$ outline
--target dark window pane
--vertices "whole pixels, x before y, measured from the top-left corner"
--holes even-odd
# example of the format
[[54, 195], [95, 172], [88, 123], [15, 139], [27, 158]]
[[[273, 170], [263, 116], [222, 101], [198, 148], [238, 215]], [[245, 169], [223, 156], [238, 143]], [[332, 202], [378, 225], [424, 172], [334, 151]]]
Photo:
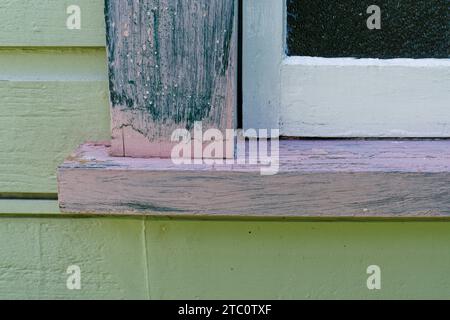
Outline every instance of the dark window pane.
[[[323, 0], [287, 0], [288, 46], [288, 54], [292, 56], [347, 57], [372, 58], [450, 58], [450, 22], [449, 18], [450, 0]], [[366, 10], [372, 5], [377, 5], [381, 10], [381, 29], [368, 29], [367, 20], [371, 15]]]

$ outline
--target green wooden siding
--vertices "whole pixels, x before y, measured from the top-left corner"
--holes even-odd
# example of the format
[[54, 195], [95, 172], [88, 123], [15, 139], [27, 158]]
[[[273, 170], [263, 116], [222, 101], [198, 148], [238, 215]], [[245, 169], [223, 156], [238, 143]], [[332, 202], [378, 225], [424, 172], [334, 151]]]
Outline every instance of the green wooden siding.
[[87, 140], [109, 139], [109, 128], [108, 84], [106, 79], [106, 62], [104, 49], [73, 49], [69, 48], [41, 49], [10, 49], [0, 48], [0, 105], [2, 109], [0, 120], [0, 171], [2, 175], [0, 182], [0, 192], [29, 193], [56, 193], [57, 189], [55, 168], [78, 145]]
[[[64, 217], [58, 211], [56, 200], [6, 200], [0, 200], [0, 298], [139, 298], [330, 298], [448, 298], [450, 294], [450, 278], [447, 273], [450, 266], [450, 222], [336, 222], [226, 221], [190, 221], [121, 217]], [[104, 41], [102, 0], [67, 1], [61, 0], [9, 0], [0, 3], [0, 64], [0, 193], [25, 197], [56, 192], [55, 167], [83, 140], [107, 139], [109, 135], [109, 119]], [[79, 32], [65, 30], [65, 8], [66, 4], [80, 4], [84, 28]], [[366, 267], [373, 264], [381, 265], [383, 272], [383, 291], [373, 293], [366, 288]], [[82, 273], [82, 291], [69, 291], [66, 287], [66, 268], [72, 264], [80, 265]]]
[[[0, 2], [0, 21], [2, 21], [2, 28], [0, 28], [0, 46], [27, 47], [45, 47], [43, 46], [57, 47], [61, 46], [68, 47], [104, 47], [106, 40], [104, 33], [104, 21], [103, 16], [104, 0], [9, 0]], [[82, 18], [81, 30], [68, 30], [66, 27], [66, 21], [67, 17], [66, 10], [69, 5], [77, 5], [81, 8]]]
[[[448, 272], [450, 261], [448, 246], [450, 242], [450, 223], [436, 222], [273, 222], [251, 221], [172, 221], [160, 219], [119, 217], [111, 218], [61, 217], [49, 202], [34, 201], [4, 204], [2, 200], [0, 207], [0, 298], [64, 298], [209, 299], [270, 299], [407, 298], [449, 298], [450, 279]], [[377, 292], [366, 290], [366, 268], [373, 263], [382, 267], [382, 290]], [[77, 291], [66, 290], [66, 267], [75, 264], [81, 267], [82, 290]], [[17, 208], [26, 210], [19, 220]], [[31, 209], [34, 214], [24, 214]]]
[[[0, 31], [0, 105], [3, 110], [0, 119], [0, 150], [0, 171], [2, 175], [0, 182], [0, 193], [57, 193], [56, 181], [55, 168], [76, 146], [86, 140], [106, 139], [110, 137], [109, 130], [108, 92], [105, 44], [105, 25], [103, 16], [104, 0], [10, 0], [0, 2], [0, 20], [2, 24]], [[69, 5], [78, 5], [81, 9], [81, 30], [68, 30], [66, 26], [67, 15], [66, 10]]]

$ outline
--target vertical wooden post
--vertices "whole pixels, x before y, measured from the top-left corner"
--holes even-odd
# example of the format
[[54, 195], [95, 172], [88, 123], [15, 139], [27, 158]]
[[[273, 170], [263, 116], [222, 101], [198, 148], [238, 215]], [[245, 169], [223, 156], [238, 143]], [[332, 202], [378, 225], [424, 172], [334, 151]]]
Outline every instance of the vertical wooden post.
[[142, 157], [169, 157], [172, 149], [171, 135], [175, 129], [193, 130], [195, 121], [202, 121], [204, 130], [212, 128], [221, 130], [225, 136], [225, 129], [234, 129], [236, 125], [237, 59], [237, 39], [238, 25], [237, 0], [106, 0], [105, 13], [106, 19], [112, 126], [112, 155], [117, 156]]

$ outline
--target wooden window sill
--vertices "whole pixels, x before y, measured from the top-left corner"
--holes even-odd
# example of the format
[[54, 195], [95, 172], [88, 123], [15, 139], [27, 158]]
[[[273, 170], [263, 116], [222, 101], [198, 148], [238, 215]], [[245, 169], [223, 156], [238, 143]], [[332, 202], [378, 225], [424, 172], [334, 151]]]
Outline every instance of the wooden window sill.
[[273, 176], [262, 176], [258, 166], [240, 166], [174, 165], [170, 159], [138, 159], [110, 157], [108, 143], [89, 143], [82, 146], [58, 168], [60, 208], [63, 212], [87, 214], [120, 214], [162, 216], [209, 217], [261, 217], [278, 218], [307, 217], [342, 218], [348, 217], [373, 218], [409, 218], [450, 217], [450, 140], [424, 141], [359, 141], [345, 140], [323, 141], [280, 141], [280, 173]]

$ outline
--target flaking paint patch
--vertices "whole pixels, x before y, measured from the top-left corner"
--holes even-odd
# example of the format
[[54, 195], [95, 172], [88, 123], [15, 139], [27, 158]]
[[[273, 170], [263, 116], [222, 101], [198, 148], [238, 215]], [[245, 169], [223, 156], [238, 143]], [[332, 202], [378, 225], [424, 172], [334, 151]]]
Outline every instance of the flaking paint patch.
[[[194, 1], [176, 0], [112, 1], [106, 0], [105, 12], [106, 16], [109, 70], [110, 97], [111, 101], [113, 131], [125, 127], [131, 128], [151, 141], [168, 141], [174, 129], [181, 128], [192, 129], [195, 121], [203, 121], [205, 127], [211, 127], [223, 130], [234, 127], [235, 106], [236, 56], [236, 7], [234, 1], [216, 0], [200, 0]], [[121, 137], [117, 137], [118, 144]]]

